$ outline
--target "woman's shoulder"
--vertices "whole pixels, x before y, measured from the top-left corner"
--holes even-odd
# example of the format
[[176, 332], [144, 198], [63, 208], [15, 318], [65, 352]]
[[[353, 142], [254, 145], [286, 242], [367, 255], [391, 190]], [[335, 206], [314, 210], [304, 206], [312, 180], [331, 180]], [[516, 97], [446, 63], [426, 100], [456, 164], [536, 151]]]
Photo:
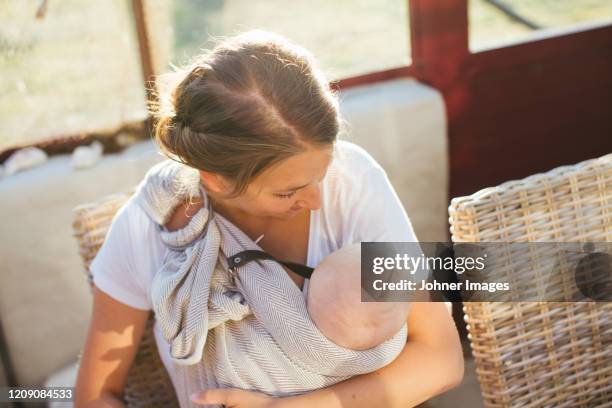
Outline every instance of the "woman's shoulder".
[[131, 197], [116, 212], [100, 249], [91, 263], [89, 268], [96, 286], [115, 298], [130, 306], [148, 310], [152, 309], [150, 296], [150, 283], [163, 257], [163, 249], [159, 234], [154, 223]]
[[340, 200], [346, 202], [346, 199], [351, 197], [357, 199], [361, 190], [369, 188], [375, 188], [378, 186], [367, 185], [363, 185], [364, 177], [375, 174], [384, 176], [386, 173], [379, 163], [362, 147], [356, 144], [346, 140], [339, 140], [336, 144], [333, 159], [324, 182], [324, 189], [329, 200], [335, 201]]
[[369, 170], [372, 168], [381, 168], [380, 164], [362, 147], [348, 140], [337, 140], [334, 161], [331, 163], [338, 169], [346, 173], [355, 175]]
[[329, 233], [333, 234], [338, 248], [351, 243], [365, 241], [406, 241], [410, 242], [415, 240], [413, 230], [409, 219], [397, 194], [383, 167], [363, 148], [348, 141], [342, 141], [337, 145], [338, 160], [331, 176], [323, 188], [324, 203], [321, 214], [325, 224], [330, 226]]
[[363, 207], [373, 204], [371, 192], [378, 188], [370, 183], [372, 173], [378, 174], [382, 169], [376, 161], [363, 147], [346, 140], [338, 140], [336, 144], [333, 159], [322, 185], [322, 207], [317, 214], [317, 219], [320, 223], [320, 232], [327, 235], [326, 240], [330, 242], [330, 246], [325, 253], [330, 252], [347, 244], [353, 242], [353, 236], [352, 227], [355, 223], [354, 215]]
[[114, 234], [116, 239], [118, 238], [125, 242], [122, 244], [132, 248], [135, 256], [137, 256], [147, 250], [151, 251], [151, 248], [143, 248], [147, 246], [157, 247], [156, 242], [160, 240], [160, 232], [154, 220], [149, 217], [142, 207], [138, 203], [132, 195], [119, 209], [115, 215], [112, 222], [113, 228], [121, 232]]
[[154, 226], [154, 222], [146, 213], [138, 203], [135, 196], [133, 194], [119, 209], [116, 214], [114, 222], [117, 222], [123, 224], [125, 228], [134, 231], [140, 230], [143, 228], [147, 230], [152, 226]]

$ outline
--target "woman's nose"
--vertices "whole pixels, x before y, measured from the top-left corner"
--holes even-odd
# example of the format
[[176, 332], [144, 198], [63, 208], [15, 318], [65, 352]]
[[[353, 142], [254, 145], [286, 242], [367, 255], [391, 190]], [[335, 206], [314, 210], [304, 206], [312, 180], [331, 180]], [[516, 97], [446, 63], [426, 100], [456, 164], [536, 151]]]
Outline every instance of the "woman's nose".
[[307, 208], [311, 210], [316, 210], [321, 208], [321, 201], [320, 182], [302, 189], [302, 195], [298, 201], [298, 204], [302, 207]]

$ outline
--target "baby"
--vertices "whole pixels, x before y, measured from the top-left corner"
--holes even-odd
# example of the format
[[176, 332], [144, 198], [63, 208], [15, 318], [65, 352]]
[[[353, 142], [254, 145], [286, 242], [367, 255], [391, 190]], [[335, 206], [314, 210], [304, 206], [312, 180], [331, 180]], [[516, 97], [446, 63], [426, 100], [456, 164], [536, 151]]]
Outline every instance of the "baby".
[[355, 350], [365, 350], [376, 346], [395, 335], [406, 322], [411, 302], [361, 302], [361, 244], [353, 244], [344, 247], [327, 256], [317, 266], [311, 275], [307, 296], [307, 308], [311, 318], [319, 330], [330, 340], [340, 346]]

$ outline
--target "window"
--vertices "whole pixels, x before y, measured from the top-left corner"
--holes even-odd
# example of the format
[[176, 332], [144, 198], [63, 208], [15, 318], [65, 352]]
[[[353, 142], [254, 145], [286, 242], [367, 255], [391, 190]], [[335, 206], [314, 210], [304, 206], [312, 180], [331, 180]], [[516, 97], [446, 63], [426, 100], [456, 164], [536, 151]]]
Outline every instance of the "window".
[[[62, 135], [93, 131], [116, 127], [125, 122], [144, 119], [147, 115], [143, 81], [131, 2], [126, 0], [83, 1], [77, 0], [0, 0], [0, 96], [0, 150], [14, 145], [34, 142]], [[209, 36], [227, 36], [243, 30], [258, 28], [275, 31], [310, 49], [315, 55], [330, 79], [338, 79], [410, 65], [410, 46], [407, 0], [293, 0], [289, 2], [278, 0], [144, 0], [154, 68], [157, 73], [169, 71], [171, 65], [182, 65], [204, 49], [212, 47]]]
[[[227, 36], [243, 30], [259, 28], [277, 32], [304, 46], [313, 52], [330, 79], [339, 79], [408, 65], [410, 61], [410, 45], [407, 0], [294, 0], [290, 1], [276, 0], [156, 0], [148, 13], [148, 22], [158, 60], [165, 58], [174, 64], [181, 65], [198, 53], [200, 48], [212, 48], [212, 43], [206, 43], [209, 36]], [[164, 63], [156, 62], [157, 67]]]
[[[64, 134], [97, 130], [117, 126], [127, 121], [146, 118], [145, 100], [138, 48], [134, 33], [132, 16], [128, 1], [120, 0], [89, 1], [69, 0], [42, 2], [38, 0], [0, 0], [0, 96], [0, 149]], [[40, 7], [46, 3], [46, 9]]]
[[469, 0], [469, 23], [470, 49], [474, 51], [486, 48], [501, 46], [505, 43], [521, 40], [527, 40], [539, 34], [545, 34], [554, 30], [555, 33], [578, 24], [595, 24], [599, 22], [606, 23], [612, 23], [612, 1], [608, 0]]

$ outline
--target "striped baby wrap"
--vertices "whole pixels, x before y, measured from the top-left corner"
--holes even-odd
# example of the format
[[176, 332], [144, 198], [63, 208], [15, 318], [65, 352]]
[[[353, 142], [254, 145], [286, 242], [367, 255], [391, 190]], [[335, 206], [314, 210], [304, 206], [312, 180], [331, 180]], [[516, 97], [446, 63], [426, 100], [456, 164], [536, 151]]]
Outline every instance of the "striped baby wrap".
[[[359, 351], [344, 348], [328, 340], [317, 328], [307, 313], [306, 302], [302, 292], [277, 262], [269, 260], [257, 260], [238, 268], [236, 280], [230, 278], [226, 258], [244, 250], [261, 248], [232, 223], [212, 210], [201, 185], [198, 171], [170, 159], [153, 166], [138, 187], [134, 199], [155, 223], [167, 248], [161, 269], [155, 273], [151, 286], [151, 295], [156, 321], [170, 348], [170, 353], [177, 379], [175, 386], [182, 407], [191, 406], [188, 395], [207, 388], [234, 387], [258, 391], [277, 396], [297, 394], [335, 384], [352, 376], [377, 370], [394, 360], [404, 347], [407, 337], [406, 325], [391, 339], [371, 349]], [[204, 198], [205, 204], [182, 229], [170, 231], [163, 227], [170, 219], [175, 208], [189, 196]]]

